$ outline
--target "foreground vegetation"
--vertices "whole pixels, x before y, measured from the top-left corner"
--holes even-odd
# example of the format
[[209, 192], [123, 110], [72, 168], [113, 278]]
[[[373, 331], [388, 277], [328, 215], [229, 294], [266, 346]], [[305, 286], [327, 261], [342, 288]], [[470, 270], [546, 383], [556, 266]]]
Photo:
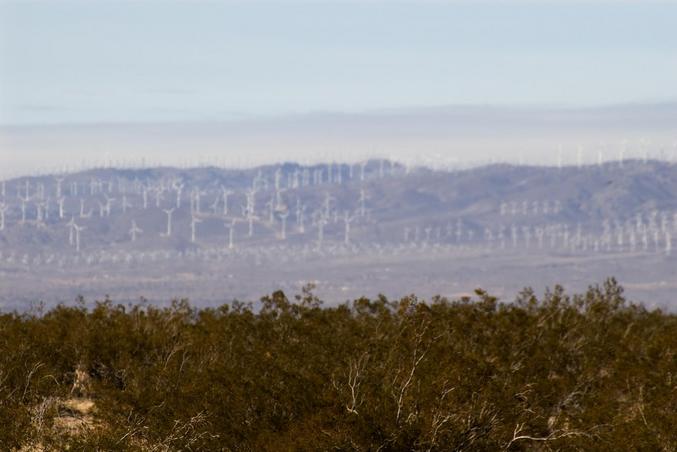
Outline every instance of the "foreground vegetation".
[[0, 450], [347, 450], [676, 450], [677, 316], [626, 303], [620, 287], [612, 280], [581, 295], [569, 296], [559, 287], [539, 298], [526, 289], [513, 304], [503, 304], [480, 290], [473, 299], [421, 301], [412, 296], [397, 301], [360, 299], [335, 308], [325, 308], [309, 290], [289, 301], [281, 291], [264, 298], [260, 310], [239, 302], [214, 309], [194, 309], [184, 300], [166, 308], [115, 305], [107, 300], [92, 308], [60, 306], [45, 313], [0, 314]]

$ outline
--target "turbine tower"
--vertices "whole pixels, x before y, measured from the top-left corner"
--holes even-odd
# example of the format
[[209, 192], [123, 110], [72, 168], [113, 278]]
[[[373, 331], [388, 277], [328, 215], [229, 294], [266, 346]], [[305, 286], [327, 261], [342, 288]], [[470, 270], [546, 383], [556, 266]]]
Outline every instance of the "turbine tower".
[[172, 232], [172, 215], [175, 209], [171, 208], [172, 209], [163, 209], [167, 216], [167, 225], [165, 237], [170, 237]]
[[132, 220], [131, 228], [129, 231], [129, 233], [131, 237], [131, 241], [134, 242], [136, 241], [137, 235], [143, 233], [143, 230], [138, 227], [135, 221], [136, 220]]
[[[347, 245], [350, 243], [350, 225], [353, 220], [354, 220], [354, 216], [350, 216], [349, 212], [345, 210], [344, 217], [344, 244]], [[407, 230], [407, 234], [408, 236], [408, 232]]]
[[80, 233], [86, 229], [87, 228], [83, 226], [79, 226], [75, 223], [74, 222], [73, 227], [75, 231], [75, 242], [76, 252], [80, 253], [80, 243], [81, 245], [80, 237]]
[[366, 208], [365, 203], [367, 198], [366, 197], [366, 193], [363, 187], [360, 189], [359, 208], [359, 213], [361, 217], [364, 217], [366, 213]]
[[181, 206], [181, 202], [182, 192], [184, 187], [184, 183], [178, 183], [174, 185], [174, 187], [176, 191], [176, 201], [175, 205], [178, 210]]
[[64, 218], [64, 213], [65, 215], [64, 208], [65, 197], [61, 197], [56, 201], [58, 202], [59, 214], [59, 218], [62, 219]]
[[196, 241], [196, 236], [197, 224], [202, 222], [203, 221], [195, 216], [192, 216], [191, 221], [191, 243], [195, 243]]
[[229, 232], [228, 247], [230, 250], [234, 249], [234, 236], [235, 230], [236, 220], [237, 219], [233, 218], [230, 223], [230, 224], [226, 222], [225, 224], [228, 229], [229, 227]]
[[64, 178], [62, 177], [55, 177], [56, 185], [56, 196], [57, 198], [61, 198], [62, 196], [62, 184], [64, 180]]
[[327, 219], [321, 215], [320, 216], [317, 222], [318, 230], [318, 241], [317, 245], [318, 249], [321, 249], [323, 243], [324, 233], [324, 227], [327, 223]]
[[26, 221], [26, 205], [28, 201], [30, 198], [26, 196], [27, 197], [20, 197], [21, 205], [21, 219], [20, 224], [22, 224], [23, 225]]
[[73, 216], [70, 221], [65, 225], [70, 228], [69, 229], [69, 243], [72, 247], [74, 244], [74, 233], [75, 221]]
[[0, 204], [0, 231], [4, 230], [5, 228], [5, 216], [7, 209], [8, 211], [8, 206], [3, 202], [1, 203]]
[[223, 205], [223, 216], [227, 216], [229, 212], [228, 205], [228, 196], [234, 193], [230, 190], [222, 186], [221, 189], [222, 189]]
[[129, 202], [127, 197], [126, 194], [123, 194], [122, 199], [122, 209], [123, 213], [126, 213], [127, 209], [132, 207], [132, 204]]
[[289, 211], [285, 211], [281, 213], [280, 212], [279, 216], [281, 220], [281, 234], [280, 239], [282, 240], [286, 240], [286, 227], [287, 219], [289, 215]]

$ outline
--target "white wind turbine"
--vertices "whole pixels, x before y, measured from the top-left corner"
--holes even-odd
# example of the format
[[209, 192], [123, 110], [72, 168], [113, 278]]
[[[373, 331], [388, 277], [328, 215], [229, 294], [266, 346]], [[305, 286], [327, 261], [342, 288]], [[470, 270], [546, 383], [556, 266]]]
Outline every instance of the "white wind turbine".
[[563, 147], [561, 143], [558, 148], [557, 161], [557, 165], [558, 169], [562, 170], [562, 166], [563, 160], [562, 162]]
[[269, 208], [268, 209], [268, 223], [271, 225], [275, 224], [274, 223], [274, 207], [275, 209], [274, 195], [271, 195], [271, 197], [269, 201], [265, 203], [265, 207]]
[[129, 202], [126, 194], [123, 194], [121, 204], [122, 202], [122, 209], [123, 213], [126, 213], [127, 209], [133, 207], [131, 203]]
[[64, 178], [62, 177], [55, 177], [56, 185], [56, 196], [57, 198], [61, 198], [62, 196], [62, 184], [64, 180]]
[[27, 203], [30, 198], [27, 196], [25, 197], [20, 197], [21, 204], [20, 209], [21, 207], [21, 219], [20, 224], [22, 224], [23, 225], [26, 221], [26, 213]]
[[160, 208], [163, 200], [163, 191], [162, 187], [157, 187], [155, 191], [155, 202], [156, 208]]
[[667, 256], [671, 255], [672, 245], [672, 235], [670, 231], [666, 231], [665, 234], [665, 252]]
[[172, 208], [168, 209], [163, 209], [167, 216], [167, 224], [165, 236], [170, 237], [172, 233], [172, 215], [175, 209], [176, 208]]
[[135, 220], [132, 220], [131, 229], [130, 227], [129, 233], [131, 237], [131, 242], [135, 242], [137, 238], [137, 235], [143, 233], [143, 230], [137, 226]]
[[202, 222], [202, 220], [195, 216], [191, 216], [191, 242], [195, 244], [196, 240], [197, 224], [198, 224]]
[[237, 219], [233, 218], [230, 223], [230, 224], [226, 222], [225, 224], [228, 229], [229, 227], [229, 235], [228, 248], [230, 249], [234, 249], [234, 239], [236, 220]]
[[280, 190], [280, 186], [282, 175], [282, 171], [279, 167], [275, 170], [274, 175], [274, 187], [276, 191]]
[[64, 210], [64, 206], [65, 198], [63, 197], [61, 197], [57, 200], [59, 212], [59, 218], [62, 219], [63, 219], [65, 214]]
[[37, 201], [35, 202], [36, 208], [36, 220], [38, 224], [42, 223], [47, 217], [46, 210], [47, 210], [47, 206], [46, 202], [42, 201]]
[[5, 216], [6, 212], [8, 209], [8, 207], [6, 203], [2, 202], [1, 204], [0, 202], [0, 231], [1, 231], [5, 229]]
[[85, 212], [85, 200], [84, 198], [80, 198], [80, 212], [79, 214], [80, 218], [88, 218], [90, 217], [92, 213], [91, 209], [87, 212]]
[[219, 209], [220, 197], [217, 196], [214, 200], [210, 207], [214, 215], [217, 215]]
[[337, 172], [335, 180], [338, 185], [342, 185], [343, 181], [343, 172], [342, 170], [343, 166], [342, 164], [338, 164], [337, 167]]
[[297, 200], [296, 216], [297, 222], [297, 226], [300, 233], [305, 233], [305, 228], [304, 219], [306, 206], [301, 204], [300, 205], [300, 200]]
[[105, 211], [105, 206], [101, 201], [97, 201], [99, 208], [99, 217], [102, 218], [104, 217]]
[[364, 217], [366, 213], [366, 198], [367, 200], [365, 189], [361, 187], [360, 191], [359, 206], [359, 216]]
[[80, 236], [81, 232], [85, 230], [87, 228], [83, 226], [78, 226], [78, 225], [74, 223], [73, 226], [75, 233], [75, 242], [76, 252], [80, 253], [80, 243], [81, 245]]
[[323, 217], [325, 216], [320, 215], [317, 222], [318, 232], [318, 240], [317, 245], [318, 249], [322, 248], [323, 241], [324, 235], [324, 226], [326, 225], [327, 221], [327, 219]]
[[74, 216], [72, 216], [71, 220], [65, 225], [70, 228], [69, 229], [69, 243], [71, 246], [74, 245], [74, 233], [75, 223]]
[[222, 186], [221, 188], [222, 192], [223, 204], [223, 215], [226, 216], [229, 214], [228, 203], [228, 199], [231, 194], [234, 192]]
[[176, 192], [176, 198], [175, 207], [180, 210], [181, 204], [182, 192], [184, 188], [185, 185], [182, 183], [178, 183], [178, 182], [173, 185]]
[[351, 223], [355, 218], [356, 217], [350, 215], [348, 211], [345, 211], [343, 221], [344, 219], [344, 244], [347, 245], [350, 243], [350, 227]]
[[325, 218], [329, 218], [330, 217], [331, 209], [331, 202], [335, 200], [335, 198], [331, 196], [331, 194], [327, 191], [326, 193], [325, 191], [324, 208], [324, 214]]
[[148, 187], [144, 185], [142, 188], [142, 193], [143, 209], [146, 210], [147, 210], [148, 206]]
[[287, 219], [289, 215], [289, 211], [284, 211], [278, 214], [281, 220], [281, 232], [280, 239], [282, 240], [286, 240], [286, 227]]

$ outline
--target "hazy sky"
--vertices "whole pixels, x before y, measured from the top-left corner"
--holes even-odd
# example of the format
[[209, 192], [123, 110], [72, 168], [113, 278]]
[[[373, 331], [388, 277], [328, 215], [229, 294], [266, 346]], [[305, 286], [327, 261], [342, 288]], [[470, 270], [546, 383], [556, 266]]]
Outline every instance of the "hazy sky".
[[120, 1], [12, 1], [0, 0], [0, 125], [19, 124], [184, 121], [207, 121], [321, 111], [348, 112], [454, 104], [527, 105], [590, 105], [677, 100], [677, 7], [676, 3], [540, 1], [529, 2], [421, 1], [399, 2], [371, 1], [316, 2]]

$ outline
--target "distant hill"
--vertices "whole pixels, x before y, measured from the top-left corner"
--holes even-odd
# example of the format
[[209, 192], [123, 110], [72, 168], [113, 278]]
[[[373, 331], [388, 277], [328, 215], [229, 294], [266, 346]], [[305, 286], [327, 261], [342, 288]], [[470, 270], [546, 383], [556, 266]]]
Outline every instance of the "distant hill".
[[[0, 302], [12, 304], [37, 299], [71, 299], [81, 291], [99, 295], [109, 287], [122, 297], [145, 295], [158, 300], [171, 296], [161, 285], [165, 278], [188, 295], [191, 284], [202, 286], [198, 302], [261, 293], [253, 288], [268, 274], [280, 286], [297, 287], [305, 280], [325, 281], [330, 299], [372, 291], [397, 291], [401, 271], [421, 282], [433, 278], [427, 288], [450, 294], [449, 290], [472, 290], [467, 281], [442, 281], [429, 267], [435, 262], [455, 261], [461, 255], [474, 262], [469, 266], [493, 269], [506, 259], [515, 259], [514, 270], [537, 261], [566, 257], [577, 265], [592, 266], [599, 277], [625, 272], [642, 260], [656, 261], [656, 271], [647, 273], [671, 280], [672, 237], [677, 234], [677, 166], [666, 162], [633, 160], [598, 165], [549, 167], [494, 165], [459, 171], [436, 171], [424, 168], [411, 168], [386, 160], [373, 160], [354, 165], [336, 164], [306, 166], [290, 163], [236, 171], [213, 167], [186, 169], [167, 167], [140, 169], [105, 168], [76, 173], [15, 179], [1, 183], [0, 201], [5, 220], [0, 235], [0, 277], [9, 282], [0, 289]], [[224, 292], [210, 279], [230, 265], [236, 270], [253, 266]], [[361, 278], [388, 265], [396, 268], [414, 256], [416, 262], [387, 274]], [[500, 284], [479, 284], [508, 294], [510, 285], [501, 274], [493, 276]], [[640, 287], [661, 287], [661, 280], [649, 281], [642, 275], [635, 283]], [[467, 277], [455, 270], [456, 263], [449, 266], [449, 280]], [[577, 271], [571, 280], [576, 284], [584, 283]], [[591, 261], [602, 258], [611, 260], [602, 265]], [[634, 281], [622, 281], [632, 291]], [[567, 282], [568, 269], [559, 280]]]

